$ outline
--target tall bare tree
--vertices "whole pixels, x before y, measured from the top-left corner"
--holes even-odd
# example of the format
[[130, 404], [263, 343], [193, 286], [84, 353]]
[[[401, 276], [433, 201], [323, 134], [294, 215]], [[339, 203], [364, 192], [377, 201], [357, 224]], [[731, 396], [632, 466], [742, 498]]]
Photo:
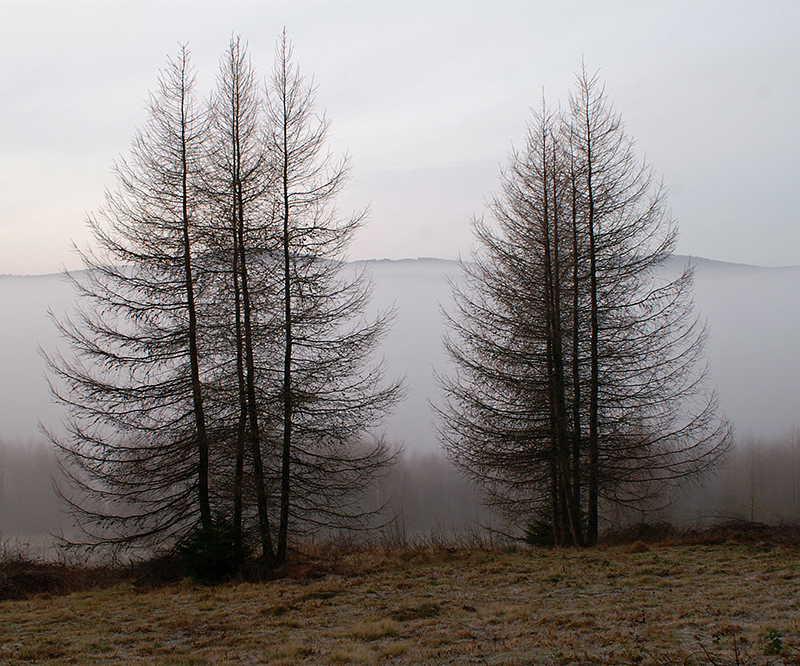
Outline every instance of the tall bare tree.
[[75, 353], [74, 360], [58, 356], [49, 359], [55, 397], [68, 408], [67, 437], [53, 439], [68, 463], [64, 467], [73, 489], [62, 492], [91, 541], [110, 543], [131, 543], [180, 535], [197, 520], [208, 529], [213, 522], [209, 488], [209, 444], [204, 407], [204, 371], [197, 297], [204, 283], [195, 261], [199, 252], [194, 223], [203, 216], [202, 200], [195, 196], [207, 123], [205, 114], [196, 107], [193, 93], [194, 77], [185, 47], [159, 78], [159, 90], [150, 97], [148, 123], [135, 137], [130, 158], [116, 164], [117, 189], [108, 193], [106, 206], [89, 220], [98, 250], [82, 252], [86, 272], [73, 278], [86, 307], [73, 319], [58, 324]]
[[359, 438], [380, 421], [401, 393], [400, 383], [382, 385], [382, 367], [368, 362], [389, 321], [384, 315], [369, 323], [362, 318], [371, 289], [364, 272], [353, 275], [344, 271], [343, 255], [352, 237], [364, 220], [363, 213], [340, 219], [333, 204], [348, 175], [347, 160], [335, 164], [324, 150], [329, 127], [328, 119], [314, 115], [314, 89], [304, 81], [292, 59], [292, 49], [284, 33], [277, 46], [274, 71], [269, 84], [267, 108], [272, 150], [278, 173], [276, 207], [279, 224], [282, 295], [283, 362], [280, 382], [281, 426], [280, 508], [276, 555], [279, 562], [287, 557], [291, 520], [312, 524], [346, 521], [357, 516], [345, 510], [349, 496], [387, 462], [388, 452], [381, 443], [366, 448]]
[[[256, 350], [258, 334], [254, 332], [259, 306], [265, 309], [271, 304], [258, 301], [262, 293], [253, 282], [250, 260], [259, 261], [259, 256], [271, 251], [274, 234], [270, 207], [273, 198], [274, 168], [270, 161], [264, 124], [263, 94], [257, 83], [253, 66], [239, 38], [234, 38], [222, 59], [216, 92], [211, 103], [211, 127], [206, 163], [206, 178], [211, 198], [216, 202], [214, 221], [209, 231], [210, 243], [219, 262], [220, 286], [210, 307], [209, 317], [221, 316], [217, 328], [221, 333], [224, 359], [234, 359], [235, 391], [238, 414], [232, 420], [235, 424], [235, 468], [233, 490], [233, 523], [237, 540], [241, 539], [243, 522], [245, 442], [249, 442], [256, 498], [260, 540], [263, 557], [270, 561], [274, 556], [269, 520], [269, 511], [256, 387]], [[222, 372], [223, 385], [231, 373]], [[226, 400], [231, 396], [223, 391], [221, 399]], [[223, 306], [233, 304], [233, 313]]]
[[[87, 276], [75, 280], [87, 304], [76, 321], [61, 322], [61, 330], [75, 351], [75, 359], [51, 358], [54, 393], [70, 409], [67, 438], [52, 438], [68, 459], [65, 468], [75, 490], [63, 493], [94, 541], [108, 543], [184, 544], [183, 553], [195, 548], [209, 566], [219, 544], [239, 553], [257, 539], [265, 563], [285, 561], [291, 537], [322, 527], [362, 527], [368, 518], [355, 499], [393, 457], [374, 429], [401, 394], [400, 382], [383, 384], [383, 367], [372, 356], [390, 321], [387, 313], [368, 321], [363, 313], [372, 289], [366, 272], [345, 266], [344, 253], [364, 214], [340, 219], [333, 204], [348, 174], [347, 160], [335, 163], [323, 152], [329, 123], [314, 114], [313, 91], [300, 76], [284, 34], [278, 45], [275, 69], [266, 95], [258, 86], [245, 47], [235, 38], [223, 57], [216, 91], [204, 111], [195, 109], [187, 52], [162, 75], [159, 92], [152, 96], [150, 120], [136, 138], [130, 160], [118, 166], [119, 187], [91, 223], [99, 251], [83, 253]], [[226, 520], [232, 514], [234, 542], [229, 544]]]
[[525, 152], [512, 154], [503, 178], [503, 192], [491, 205], [499, 230], [476, 222], [479, 247], [472, 264], [464, 264], [466, 287], [456, 292], [457, 314], [449, 319], [452, 333], [445, 343], [459, 370], [443, 382], [450, 401], [442, 410], [444, 446], [452, 460], [485, 485], [491, 500], [527, 521], [547, 507], [554, 542], [579, 545], [596, 543], [601, 502], [644, 505], [665, 487], [711, 468], [730, 444], [730, 427], [716, 415], [715, 395], [707, 389], [702, 353], [705, 332], [692, 313], [690, 269], [674, 279], [665, 278], [662, 266], [674, 247], [676, 228], [665, 212], [664, 191], [653, 181], [649, 167], [636, 161], [630, 142], [597, 80], [582, 73], [567, 113], [555, 115], [544, 109], [531, 122]]

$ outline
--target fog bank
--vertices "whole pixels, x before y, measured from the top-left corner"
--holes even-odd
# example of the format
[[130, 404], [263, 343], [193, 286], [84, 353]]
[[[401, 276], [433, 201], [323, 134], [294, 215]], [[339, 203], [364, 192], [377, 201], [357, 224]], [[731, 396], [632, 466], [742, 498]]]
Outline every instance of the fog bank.
[[[722, 409], [733, 422], [740, 437], [777, 437], [787, 434], [800, 415], [800, 267], [764, 268], [676, 256], [666, 269], [674, 274], [690, 261], [695, 269], [695, 301], [697, 313], [708, 322], [709, 335], [706, 349], [713, 383], [717, 386]], [[382, 346], [389, 377], [406, 376], [408, 397], [385, 422], [386, 438], [416, 452], [429, 452], [438, 449], [430, 403], [439, 399], [433, 374], [449, 368], [441, 342], [444, 324], [439, 309], [453, 310], [449, 280], [460, 281], [458, 262], [433, 259], [412, 260], [364, 262], [373, 275], [375, 284], [371, 311], [396, 308], [397, 322]], [[38, 420], [57, 430], [61, 412], [50, 400], [44, 362], [37, 348], [53, 353], [60, 345], [55, 327], [46, 314], [52, 309], [60, 318], [74, 310], [75, 298], [71, 285], [58, 275], [26, 277], [0, 276], [0, 311], [3, 317], [0, 332], [0, 438], [9, 443], [39, 439]]]

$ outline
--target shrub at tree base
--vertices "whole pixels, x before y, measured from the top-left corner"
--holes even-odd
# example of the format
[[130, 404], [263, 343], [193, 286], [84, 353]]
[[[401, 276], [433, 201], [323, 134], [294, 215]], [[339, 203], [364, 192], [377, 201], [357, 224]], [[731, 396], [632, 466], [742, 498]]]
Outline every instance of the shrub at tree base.
[[552, 521], [548, 511], [541, 509], [535, 513], [534, 518], [526, 525], [525, 532], [525, 541], [528, 545], [536, 547], [549, 548], [555, 546]]
[[219, 582], [235, 578], [251, 554], [249, 548], [241, 543], [241, 539], [237, 539], [233, 526], [227, 520], [218, 520], [212, 528], [198, 527], [177, 547], [184, 574], [198, 581], [205, 582]]

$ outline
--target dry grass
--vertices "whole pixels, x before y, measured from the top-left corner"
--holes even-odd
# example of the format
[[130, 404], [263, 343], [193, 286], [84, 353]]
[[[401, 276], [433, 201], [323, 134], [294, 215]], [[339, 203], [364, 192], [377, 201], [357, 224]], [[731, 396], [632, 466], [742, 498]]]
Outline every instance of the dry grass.
[[745, 543], [630, 543], [592, 550], [501, 550], [412, 547], [358, 551], [336, 557], [336, 568], [299, 567], [286, 572], [296, 576], [267, 582], [204, 587], [183, 582], [155, 589], [125, 583], [58, 596], [39, 594], [27, 599], [0, 602], [0, 663], [7, 664], [438, 664], [800, 664], [800, 550], [796, 545], [761, 539]]

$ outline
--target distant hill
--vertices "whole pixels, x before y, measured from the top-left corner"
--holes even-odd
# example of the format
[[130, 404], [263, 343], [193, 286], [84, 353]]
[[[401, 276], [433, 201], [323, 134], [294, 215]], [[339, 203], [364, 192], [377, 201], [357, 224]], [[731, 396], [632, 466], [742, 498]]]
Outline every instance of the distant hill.
[[[741, 434], [770, 437], [787, 433], [794, 423], [800, 427], [800, 267], [764, 268], [675, 255], [666, 269], [675, 273], [689, 261], [695, 268], [695, 301], [699, 314], [710, 323], [707, 350], [712, 377], [719, 389], [720, 403]], [[371, 270], [375, 282], [372, 311], [396, 307], [397, 320], [383, 347], [389, 377], [406, 376], [409, 396], [386, 421], [387, 438], [405, 443], [410, 451], [426, 451], [437, 446], [429, 403], [438, 399], [433, 373], [448, 368], [441, 342], [443, 326], [439, 308], [452, 309], [449, 279], [458, 282], [461, 273], [457, 262], [435, 259], [355, 261]], [[75, 298], [70, 285], [57, 275], [39, 276], [0, 276], [0, 439], [23, 441], [39, 437], [37, 423], [39, 418], [50, 427], [58, 425], [59, 409], [50, 402], [43, 361], [37, 351], [39, 345], [50, 352], [59, 346], [55, 328], [46, 315], [49, 308], [60, 315], [73, 311]]]

